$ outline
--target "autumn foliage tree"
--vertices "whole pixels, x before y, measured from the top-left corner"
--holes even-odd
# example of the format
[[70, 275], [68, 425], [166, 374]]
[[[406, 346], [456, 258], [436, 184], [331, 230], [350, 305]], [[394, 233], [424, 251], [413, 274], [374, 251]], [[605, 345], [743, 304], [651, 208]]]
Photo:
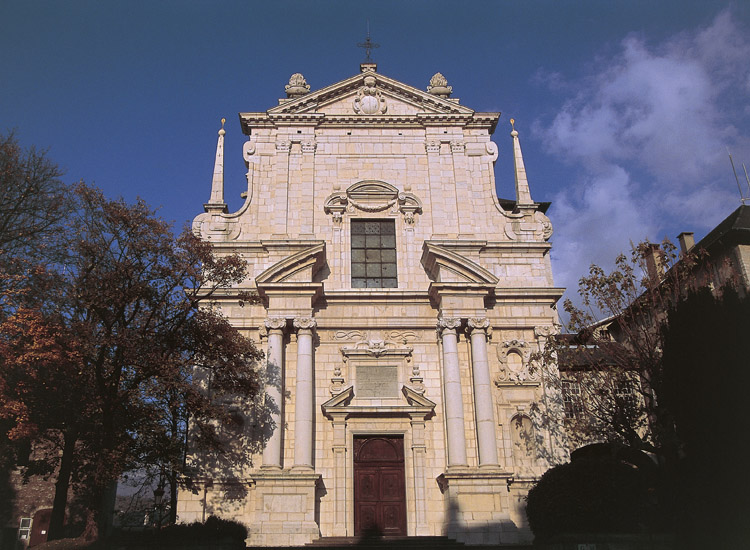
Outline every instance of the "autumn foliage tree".
[[[253, 396], [259, 389], [254, 367], [261, 353], [210, 304], [214, 292], [244, 280], [245, 266], [238, 256], [215, 257], [211, 246], [186, 232], [175, 238], [169, 226], [141, 201], [134, 204], [105, 198], [100, 191], [79, 183], [72, 192], [72, 205], [54, 262], [47, 265], [44, 272], [52, 274], [56, 292], [35, 303], [19, 300], [0, 325], [0, 416], [10, 423], [8, 437], [46, 439], [60, 446], [62, 454], [52, 453], [45, 458], [58, 477], [49, 538], [60, 538], [71, 481], [78, 497], [92, 513], [100, 513], [108, 488], [126, 471], [158, 465], [173, 475], [181, 467], [188, 419], [201, 434], [204, 445], [221, 445], [215, 433], [226, 413], [216, 398], [223, 395]], [[211, 378], [211, 396], [195, 380], [196, 368]]]

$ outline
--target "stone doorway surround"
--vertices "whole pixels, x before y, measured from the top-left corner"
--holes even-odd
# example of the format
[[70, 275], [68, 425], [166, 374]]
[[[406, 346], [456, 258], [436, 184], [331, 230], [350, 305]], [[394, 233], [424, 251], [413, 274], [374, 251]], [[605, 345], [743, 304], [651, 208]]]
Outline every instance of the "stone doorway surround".
[[401, 389], [406, 403], [384, 406], [352, 404], [355, 389], [351, 385], [321, 405], [323, 414], [332, 422], [334, 438], [334, 481], [333, 485], [334, 515], [333, 536], [354, 536], [354, 521], [353, 452], [355, 436], [403, 436], [404, 448], [407, 530], [407, 536], [429, 535], [429, 528], [427, 524], [425, 455], [426, 451], [425, 422], [434, 416], [436, 404], [405, 384]]

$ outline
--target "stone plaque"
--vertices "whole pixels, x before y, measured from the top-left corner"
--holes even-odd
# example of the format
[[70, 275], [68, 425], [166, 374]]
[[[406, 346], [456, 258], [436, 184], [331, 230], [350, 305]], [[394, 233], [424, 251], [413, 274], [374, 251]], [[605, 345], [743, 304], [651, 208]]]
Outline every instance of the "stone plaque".
[[363, 398], [381, 398], [398, 397], [398, 374], [396, 366], [367, 366], [361, 365], [356, 367], [356, 389], [355, 396]]

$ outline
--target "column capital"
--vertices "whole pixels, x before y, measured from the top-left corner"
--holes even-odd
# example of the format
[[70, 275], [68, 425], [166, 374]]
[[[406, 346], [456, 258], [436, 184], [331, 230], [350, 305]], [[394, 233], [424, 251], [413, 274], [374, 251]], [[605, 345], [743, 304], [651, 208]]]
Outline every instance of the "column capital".
[[437, 328], [438, 334], [442, 336], [445, 330], [451, 331], [455, 331], [461, 327], [462, 320], [461, 318], [445, 317], [440, 316], [437, 320]]
[[302, 330], [308, 330], [312, 331], [317, 327], [317, 322], [314, 318], [310, 317], [298, 317], [293, 320], [293, 327], [299, 331]]
[[490, 328], [490, 323], [488, 318], [484, 317], [474, 317], [468, 319], [467, 326], [467, 332], [479, 331], [487, 333]]
[[265, 326], [268, 330], [279, 330], [283, 332], [286, 327], [287, 323], [287, 319], [284, 317], [267, 317], [264, 322]]

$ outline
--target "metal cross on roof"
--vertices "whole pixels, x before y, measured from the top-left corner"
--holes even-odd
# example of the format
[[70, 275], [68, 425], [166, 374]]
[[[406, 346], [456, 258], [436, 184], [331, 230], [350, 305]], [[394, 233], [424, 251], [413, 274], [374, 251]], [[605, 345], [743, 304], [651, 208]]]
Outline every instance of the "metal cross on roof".
[[370, 63], [372, 62], [371, 55], [371, 50], [379, 47], [380, 45], [372, 42], [370, 37], [369, 24], [368, 20], [367, 29], [367, 36], [365, 42], [356, 44], [357, 46], [365, 49], [366, 53], [366, 57], [365, 62]]

